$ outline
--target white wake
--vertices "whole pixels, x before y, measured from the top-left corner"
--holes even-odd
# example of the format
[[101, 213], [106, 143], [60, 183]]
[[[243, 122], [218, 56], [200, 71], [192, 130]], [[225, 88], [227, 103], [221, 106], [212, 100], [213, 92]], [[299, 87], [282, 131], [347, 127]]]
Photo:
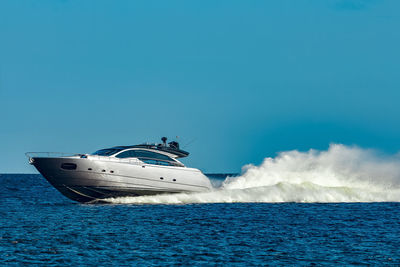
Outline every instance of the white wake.
[[151, 196], [114, 198], [106, 200], [112, 203], [139, 203], [162, 204], [217, 203], [252, 202], [389, 202], [400, 202], [400, 155], [389, 156], [381, 155], [376, 151], [336, 144], [332, 144], [327, 151], [311, 150], [307, 152], [291, 151], [279, 153], [276, 158], [266, 158], [260, 166], [249, 165], [243, 166], [241, 176], [228, 178], [223, 183], [221, 187], [209, 192], [186, 194], [175, 194]]

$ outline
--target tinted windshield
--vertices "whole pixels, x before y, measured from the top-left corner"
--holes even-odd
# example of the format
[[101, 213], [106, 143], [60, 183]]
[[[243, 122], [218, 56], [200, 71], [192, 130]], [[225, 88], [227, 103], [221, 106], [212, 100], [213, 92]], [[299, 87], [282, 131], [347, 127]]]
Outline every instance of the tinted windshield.
[[154, 159], [158, 159], [168, 161], [175, 161], [169, 157], [165, 155], [149, 151], [141, 150], [128, 150], [130, 151], [125, 151], [121, 153], [116, 156], [118, 158], [125, 158], [130, 157], [141, 158]]
[[122, 152], [115, 157], [119, 158], [137, 158], [145, 163], [150, 164], [156, 165], [173, 166], [183, 167], [184, 165], [180, 163], [175, 161], [171, 158], [167, 156], [162, 154], [149, 151], [141, 150], [129, 150], [127, 151]]
[[102, 149], [97, 151], [93, 153], [92, 154], [92, 155], [109, 156], [114, 154], [122, 150], [120, 149]]

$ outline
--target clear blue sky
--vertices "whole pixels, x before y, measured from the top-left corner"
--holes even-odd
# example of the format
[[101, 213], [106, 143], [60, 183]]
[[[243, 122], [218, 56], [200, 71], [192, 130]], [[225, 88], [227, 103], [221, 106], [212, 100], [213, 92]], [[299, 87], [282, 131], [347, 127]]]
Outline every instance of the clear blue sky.
[[180, 136], [182, 144], [197, 138], [188, 148], [192, 155], [183, 162], [207, 172], [236, 172], [246, 163], [258, 164], [267, 156], [274, 156], [276, 152], [292, 149], [326, 149], [331, 142], [377, 148], [388, 153], [400, 151], [400, 0], [378, 0], [230, 1], [82, 1], [54, 0], [28, 1], [2, 0], [0, 6], [0, 172], [35, 172], [23, 155], [27, 151], [92, 152], [100, 148], [159, 140], [161, 136]]

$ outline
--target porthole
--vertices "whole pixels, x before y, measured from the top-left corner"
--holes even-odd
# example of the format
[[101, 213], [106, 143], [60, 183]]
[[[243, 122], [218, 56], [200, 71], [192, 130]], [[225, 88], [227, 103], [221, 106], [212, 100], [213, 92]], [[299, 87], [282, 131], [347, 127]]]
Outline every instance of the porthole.
[[111, 170], [110, 173], [114, 173], [115, 172]]
[[174, 183], [176, 180], [177, 179], [173, 179]]
[[93, 170], [91, 169], [93, 168], [88, 168], [89, 171]]
[[161, 177], [160, 176], [160, 180], [163, 180], [165, 178]]
[[102, 172], [106, 172], [107, 171], [103, 169]]

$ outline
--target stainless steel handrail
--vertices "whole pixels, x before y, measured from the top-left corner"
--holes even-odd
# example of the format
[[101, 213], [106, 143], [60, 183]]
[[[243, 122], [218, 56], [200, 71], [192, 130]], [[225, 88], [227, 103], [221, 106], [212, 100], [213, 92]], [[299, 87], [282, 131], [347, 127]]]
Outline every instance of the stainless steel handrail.
[[72, 153], [56, 152], [26, 152], [25, 154], [28, 158], [39, 157], [55, 157], [59, 156], [63, 157], [74, 156], [80, 156], [85, 154]]

